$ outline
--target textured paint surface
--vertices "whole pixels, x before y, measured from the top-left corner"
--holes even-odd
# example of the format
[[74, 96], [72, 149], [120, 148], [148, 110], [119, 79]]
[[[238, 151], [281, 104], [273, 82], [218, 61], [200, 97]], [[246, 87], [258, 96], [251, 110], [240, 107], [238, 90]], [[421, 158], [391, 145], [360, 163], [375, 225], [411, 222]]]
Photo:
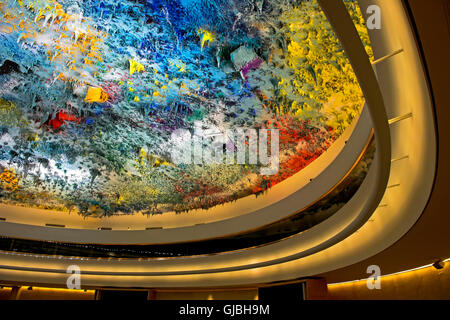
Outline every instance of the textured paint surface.
[[152, 245], [127, 245], [125, 251], [123, 246], [87, 244], [61, 243], [18, 239], [0, 237], [0, 250], [55, 255], [82, 257], [144, 258], [167, 257], [175, 257], [222, 253], [271, 244], [308, 230], [329, 218], [344, 206], [356, 193], [364, 180], [373, 161], [375, 152], [375, 144], [373, 138], [362, 157], [349, 174], [338, 186], [323, 198], [309, 207], [291, 216], [266, 226], [243, 233], [222, 238], [191, 242], [170, 244]]
[[[199, 208], [207, 208], [261, 192], [297, 173], [325, 151], [359, 114], [364, 100], [351, 66], [316, 1], [242, 0], [158, 0], [149, 1], [71, 0], [11, 0], [0, 3], [0, 202], [45, 208], [96, 216], [136, 213], [157, 214], [169, 211], [181, 212]], [[175, 165], [169, 156], [171, 132], [178, 129], [193, 129], [198, 122], [206, 129], [213, 126], [223, 130], [239, 128], [278, 129], [280, 136], [280, 170], [275, 176], [259, 175], [260, 165], [215, 164], [211, 165]], [[370, 55], [370, 44], [359, 9], [353, 1], [345, 1]]]

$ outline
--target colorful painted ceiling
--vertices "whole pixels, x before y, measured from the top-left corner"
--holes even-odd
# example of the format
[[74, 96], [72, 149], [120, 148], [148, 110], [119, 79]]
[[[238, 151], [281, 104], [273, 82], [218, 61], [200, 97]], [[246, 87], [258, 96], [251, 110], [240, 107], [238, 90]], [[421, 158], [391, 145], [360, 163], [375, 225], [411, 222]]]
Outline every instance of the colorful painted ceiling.
[[[355, 76], [342, 48], [316, 1], [288, 0], [152, 0], [143, 1], [81, 0], [10, 0], [0, 3], [0, 167], [0, 201], [4, 203], [75, 212], [88, 216], [141, 213], [151, 214], [211, 207], [264, 191], [298, 172], [323, 153], [360, 113], [364, 100]], [[195, 133], [195, 128], [225, 132], [239, 128], [260, 130], [271, 129], [279, 133], [279, 163], [277, 171], [269, 175], [261, 174], [262, 163], [249, 161], [244, 164], [221, 161], [214, 163], [180, 163], [171, 158], [172, 134], [180, 129]], [[354, 1], [345, 1], [370, 55], [369, 41], [360, 12]], [[234, 148], [233, 141], [221, 141], [224, 152]]]

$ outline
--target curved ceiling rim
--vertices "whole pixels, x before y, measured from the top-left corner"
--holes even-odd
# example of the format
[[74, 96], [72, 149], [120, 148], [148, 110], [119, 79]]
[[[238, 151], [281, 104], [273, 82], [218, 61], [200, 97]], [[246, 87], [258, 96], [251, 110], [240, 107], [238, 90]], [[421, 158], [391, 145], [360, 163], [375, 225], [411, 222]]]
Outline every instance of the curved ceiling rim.
[[385, 193], [389, 178], [391, 159], [390, 131], [382, 94], [374, 71], [354, 25], [343, 2], [339, 0], [319, 0], [324, 11], [335, 30], [343, 45], [351, 62], [366, 96], [368, 103], [368, 108], [373, 120], [377, 150], [374, 163], [371, 168], [371, 177], [375, 180], [373, 192], [368, 194], [368, 198], [365, 205], [355, 220], [333, 237], [328, 239], [320, 244], [301, 252], [284, 257], [261, 262], [231, 267], [201, 270], [173, 271], [143, 273], [147, 275], [155, 276], [178, 275], [190, 275], [210, 273], [220, 273], [246, 270], [276, 265], [300, 259], [326, 249], [347, 238], [364, 225], [377, 208]]
[[333, 161], [332, 165], [328, 167], [303, 188], [298, 189], [281, 201], [248, 214], [225, 220], [181, 228], [174, 228], [150, 230], [101, 230], [77, 229], [37, 226], [4, 221], [0, 223], [0, 234], [14, 238], [24, 238], [32, 240], [78, 243], [117, 244], [137, 245], [142, 244], [159, 244], [189, 242], [224, 237], [237, 234], [265, 226], [290, 216], [298, 212], [298, 208], [307, 208], [311, 203], [310, 198], [304, 195], [312, 190], [317, 192], [318, 199], [331, 190], [346, 176], [360, 156], [372, 134], [372, 124], [366, 103], [358, 120], [351, 129], [351, 137], [342, 137], [344, 139], [339, 142], [345, 146]]

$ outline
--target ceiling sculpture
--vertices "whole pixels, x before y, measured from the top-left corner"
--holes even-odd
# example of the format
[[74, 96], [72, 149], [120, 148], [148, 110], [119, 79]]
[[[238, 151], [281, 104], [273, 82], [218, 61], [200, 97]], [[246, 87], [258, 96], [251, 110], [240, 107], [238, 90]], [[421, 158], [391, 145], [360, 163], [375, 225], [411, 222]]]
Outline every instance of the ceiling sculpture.
[[299, 212], [281, 220], [260, 228], [250, 230], [239, 234], [200, 241], [169, 244], [137, 245], [106, 245], [28, 240], [0, 236], [0, 251], [12, 251], [51, 255], [83, 257], [148, 258], [190, 256], [222, 253], [269, 245], [305, 231], [324, 221], [344, 207], [356, 193], [366, 177], [374, 159], [375, 147], [375, 142], [372, 138], [360, 159], [344, 179], [329, 193], [315, 203]]
[[[198, 208], [209, 208], [253, 194], [257, 195], [295, 174], [323, 153], [360, 113], [364, 99], [355, 76], [340, 44], [316, 1], [246, 0], [159, 0], [138, 1], [81, 0], [11, 0], [0, 3], [0, 201], [4, 203], [37, 207], [101, 217], [116, 214], [180, 212]], [[260, 174], [267, 163], [251, 161], [250, 153], [242, 163], [224, 161], [228, 153], [234, 154], [238, 143], [229, 132], [238, 128], [256, 130], [261, 141], [263, 129], [269, 129], [268, 145], [275, 140], [275, 131], [279, 138], [279, 156], [277, 170], [268, 174]], [[174, 132], [192, 132], [192, 140], [185, 140], [185, 152], [195, 148], [195, 140], [204, 154], [215, 154], [217, 163], [183, 162], [173, 159]], [[355, 1], [345, 1], [369, 54], [371, 50], [361, 13]]]

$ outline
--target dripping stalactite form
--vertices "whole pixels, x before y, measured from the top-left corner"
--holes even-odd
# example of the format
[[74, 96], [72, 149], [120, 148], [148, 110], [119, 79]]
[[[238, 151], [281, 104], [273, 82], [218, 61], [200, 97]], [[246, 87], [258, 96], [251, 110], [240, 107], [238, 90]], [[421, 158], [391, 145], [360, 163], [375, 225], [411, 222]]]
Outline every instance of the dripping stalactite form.
[[[160, 214], [171, 211], [187, 213], [195, 209], [207, 209], [248, 196], [258, 196], [302, 170], [326, 151], [360, 114], [364, 99], [357, 80], [337, 38], [316, 1], [164, 0], [144, 1], [80, 0], [11, 0], [0, 3], [0, 135], [0, 167], [13, 173], [17, 180], [13, 188], [1, 186], [0, 197], [2, 203], [65, 211], [75, 211], [83, 215], [100, 217], [118, 214]], [[214, 163], [178, 163], [171, 155], [171, 134], [177, 130], [193, 131], [196, 126], [207, 132], [217, 128], [221, 135], [230, 130], [277, 130], [279, 138], [279, 166], [275, 174], [264, 173], [265, 162], [244, 154], [244, 161], [218, 161]], [[362, 15], [356, 1], [346, 0], [346, 5], [356, 24], [368, 53], [372, 54]], [[210, 155], [217, 147], [226, 150], [233, 147], [228, 141], [218, 141], [204, 144], [202, 152]], [[254, 148], [248, 140], [245, 148]]]

